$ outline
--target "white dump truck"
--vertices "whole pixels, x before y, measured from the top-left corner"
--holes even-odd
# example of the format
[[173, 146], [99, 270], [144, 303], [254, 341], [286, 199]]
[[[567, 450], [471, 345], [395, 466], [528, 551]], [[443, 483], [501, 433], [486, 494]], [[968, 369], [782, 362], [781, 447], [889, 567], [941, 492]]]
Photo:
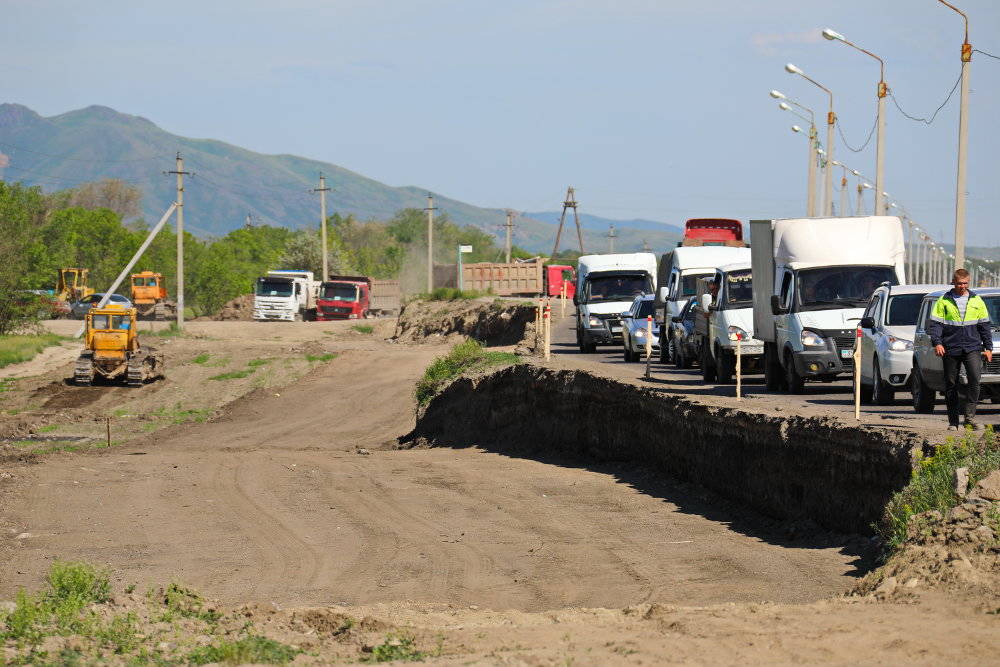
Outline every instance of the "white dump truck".
[[578, 259], [577, 286], [573, 301], [577, 308], [576, 317], [576, 330], [577, 342], [581, 352], [590, 353], [595, 351], [597, 345], [622, 344], [621, 313], [629, 309], [635, 297], [641, 294], [653, 294], [656, 286], [656, 256], [651, 253], [583, 255]]
[[873, 291], [882, 283], [905, 284], [904, 261], [905, 249], [900, 218], [888, 216], [863, 217], [751, 220], [751, 239], [754, 335], [764, 342], [764, 368], [767, 387], [801, 394], [805, 380], [831, 381], [839, 375], [853, 372], [852, 360], [857, 327]]
[[315, 280], [311, 271], [289, 270], [273, 270], [256, 280], [254, 295], [253, 320], [261, 321], [275, 320], [280, 321], [302, 321], [315, 319], [319, 282]]

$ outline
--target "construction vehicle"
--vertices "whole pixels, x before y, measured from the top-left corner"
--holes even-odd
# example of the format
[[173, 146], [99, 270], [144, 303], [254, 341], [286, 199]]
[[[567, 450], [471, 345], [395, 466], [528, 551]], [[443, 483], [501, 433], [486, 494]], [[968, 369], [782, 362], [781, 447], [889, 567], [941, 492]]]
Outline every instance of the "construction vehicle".
[[60, 268], [54, 295], [56, 300], [68, 303], [76, 302], [94, 293], [95, 290], [87, 286], [89, 269], [81, 268]]
[[320, 284], [316, 308], [316, 321], [326, 321], [348, 319], [360, 319], [398, 313], [400, 306], [400, 294], [399, 281], [389, 280], [376, 280], [363, 276], [330, 275], [329, 280]]
[[137, 333], [137, 312], [135, 308], [126, 308], [117, 304], [111, 304], [101, 308], [93, 308], [85, 316], [84, 349], [76, 361], [74, 376], [74, 384], [82, 386], [91, 385], [96, 376], [108, 381], [124, 381], [129, 387], [140, 387], [147, 380], [162, 376], [163, 356], [150, 348], [141, 348]]
[[174, 317], [176, 313], [176, 304], [167, 300], [167, 291], [163, 283], [163, 278], [162, 274], [146, 271], [131, 275], [131, 300], [140, 318], [162, 321]]
[[316, 319], [316, 300], [320, 283], [314, 279], [312, 271], [294, 270], [269, 270], [266, 275], [257, 279], [254, 294], [253, 319], [257, 321], [279, 320], [284, 321], [304, 321]]

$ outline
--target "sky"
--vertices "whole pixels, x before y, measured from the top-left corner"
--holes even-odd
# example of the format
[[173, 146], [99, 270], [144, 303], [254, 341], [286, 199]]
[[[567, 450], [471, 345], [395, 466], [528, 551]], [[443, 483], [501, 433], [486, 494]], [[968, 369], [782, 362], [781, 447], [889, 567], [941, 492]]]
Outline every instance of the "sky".
[[[884, 58], [892, 98], [886, 104], [886, 192], [937, 240], [953, 240], [958, 124], [958, 91], [930, 124], [905, 119], [896, 104], [912, 116], [929, 117], [948, 95], [959, 75], [962, 18], [936, 0], [797, 0], [714, 0], [706, 3], [671, 0], [288, 0], [147, 1], [0, 0], [0, 67], [4, 81], [0, 102], [21, 103], [48, 117], [95, 103], [145, 117], [176, 135], [218, 139], [264, 153], [288, 153], [328, 161], [391, 185], [417, 185], [475, 205], [531, 211], [559, 210], [567, 186], [574, 185], [581, 211], [613, 218], [643, 218], [678, 224], [691, 217], [777, 218], [805, 215], [807, 139], [789, 128], [804, 121], [780, 109], [767, 92], [774, 88], [816, 112], [823, 141], [827, 94], [782, 68], [789, 61], [834, 92], [834, 105], [847, 141], [859, 148], [874, 125], [878, 62], [844, 45], [820, 38], [826, 26]], [[968, 243], [1000, 246], [995, 212], [1000, 205], [1000, 131], [1000, 60], [976, 52], [972, 60], [968, 174]], [[1000, 57], [1000, 4], [993, 0], [953, 0], [969, 15], [972, 46]], [[875, 141], [853, 153], [838, 136], [833, 156], [875, 181]]]

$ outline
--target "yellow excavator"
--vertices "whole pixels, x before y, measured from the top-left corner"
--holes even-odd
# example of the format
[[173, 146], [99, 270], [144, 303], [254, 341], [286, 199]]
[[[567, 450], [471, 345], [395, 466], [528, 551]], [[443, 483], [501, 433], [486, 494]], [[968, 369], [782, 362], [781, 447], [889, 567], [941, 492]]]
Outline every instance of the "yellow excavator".
[[79, 300], [94, 293], [94, 289], [87, 286], [88, 281], [89, 269], [83, 268], [60, 268], [58, 274], [57, 285], [55, 291], [54, 298], [62, 302], [71, 303]]
[[96, 377], [109, 381], [124, 381], [129, 387], [141, 387], [145, 381], [162, 376], [163, 356], [152, 348], [141, 348], [136, 329], [137, 317], [136, 308], [126, 308], [118, 304], [111, 304], [101, 308], [93, 308], [86, 314], [84, 348], [77, 360], [74, 373], [74, 384], [84, 386], [91, 385]]
[[176, 304], [167, 300], [167, 291], [163, 283], [163, 278], [162, 274], [149, 271], [145, 271], [131, 275], [131, 300], [138, 311], [138, 316], [145, 319], [151, 318], [160, 321], [174, 317], [176, 313]]

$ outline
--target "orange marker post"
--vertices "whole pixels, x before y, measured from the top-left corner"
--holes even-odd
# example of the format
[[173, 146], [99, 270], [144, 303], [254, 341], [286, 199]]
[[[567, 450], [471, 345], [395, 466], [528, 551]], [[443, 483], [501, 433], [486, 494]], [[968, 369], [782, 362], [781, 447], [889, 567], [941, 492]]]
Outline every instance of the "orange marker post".
[[551, 306], [547, 303], [545, 304], [543, 316], [544, 340], [544, 360], [550, 360], [551, 335]]

